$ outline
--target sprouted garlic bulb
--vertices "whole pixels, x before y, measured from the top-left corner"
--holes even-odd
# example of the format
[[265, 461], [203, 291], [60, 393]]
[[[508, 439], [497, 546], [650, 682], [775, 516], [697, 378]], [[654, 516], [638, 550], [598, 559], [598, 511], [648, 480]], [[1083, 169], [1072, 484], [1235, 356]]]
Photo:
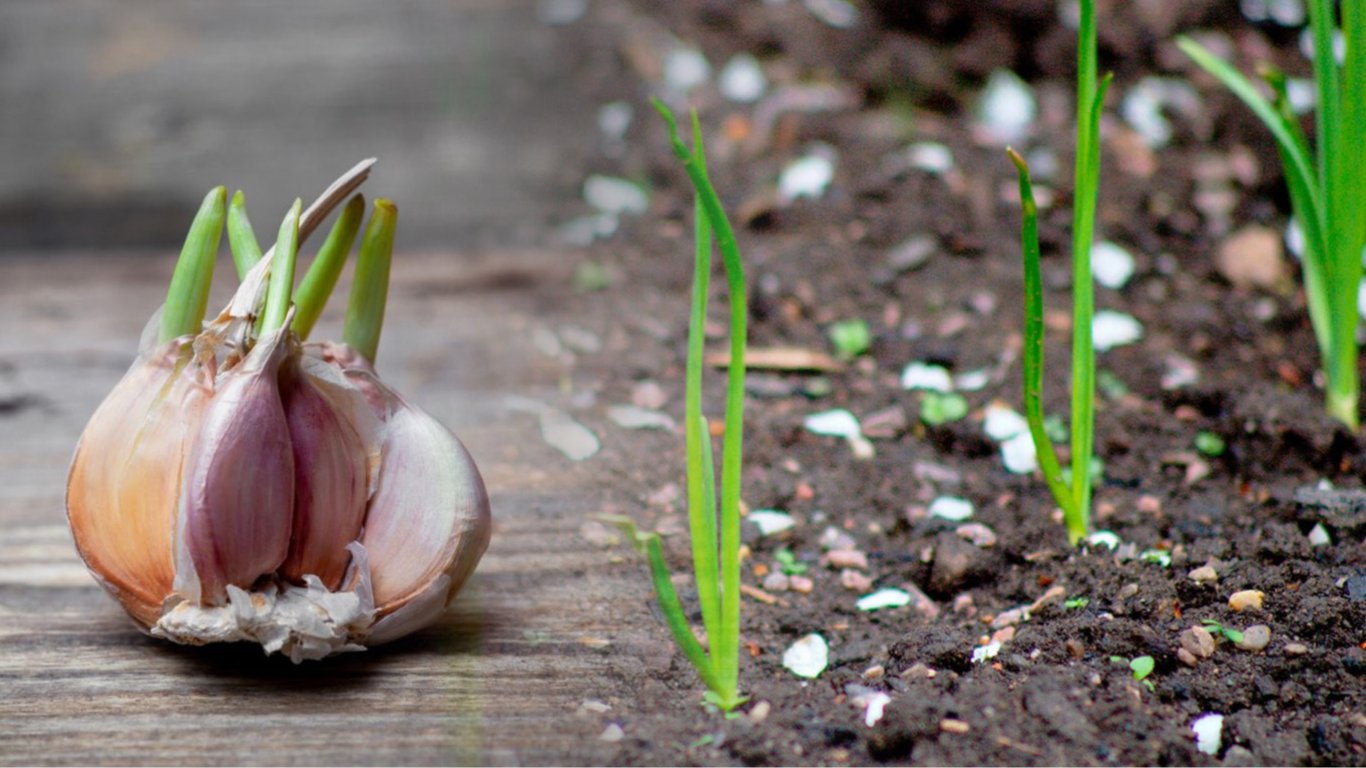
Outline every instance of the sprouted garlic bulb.
[[[302, 215], [297, 202], [284, 222], [273, 253], [260, 254], [239, 193], [229, 213], [223, 188], [212, 191], [195, 219], [162, 312], [152, 319], [137, 360], [93, 415], [78, 445], [68, 478], [67, 511], [77, 548], [93, 575], [142, 629], [183, 644], [248, 641], [300, 661], [389, 642], [438, 621], [487, 548], [491, 525], [488, 497], [473, 459], [450, 431], [382, 382], [373, 365], [383, 313], [396, 214], [393, 204], [379, 200], [362, 240], [343, 342], [304, 343], [351, 249], [365, 205], [358, 194], [349, 201], [296, 293], [292, 288], [297, 244], [368, 176], [369, 160], [342, 177]], [[225, 217], [242, 283], [228, 307], [209, 323], [202, 322], [213, 263]]]

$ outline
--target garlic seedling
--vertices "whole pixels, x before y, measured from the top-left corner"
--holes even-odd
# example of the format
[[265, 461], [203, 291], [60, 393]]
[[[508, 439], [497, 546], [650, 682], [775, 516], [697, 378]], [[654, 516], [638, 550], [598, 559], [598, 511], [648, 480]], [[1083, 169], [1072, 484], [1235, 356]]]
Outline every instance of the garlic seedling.
[[[292, 292], [297, 245], [367, 177], [372, 160], [347, 173], [302, 214], [297, 202], [285, 218], [273, 251], [260, 253], [239, 192], [229, 212], [225, 189], [211, 191], [191, 228], [163, 310], [149, 325], [138, 359], [92, 417], [76, 450], [68, 480], [67, 511], [77, 548], [94, 576], [145, 632], [184, 644], [250, 640], [299, 662], [394, 640], [437, 621], [487, 548], [491, 526], [488, 497], [474, 460], [450, 431], [384, 383], [374, 369], [397, 212], [391, 203], [380, 200], [363, 237], [343, 342], [304, 343], [357, 233], [364, 202], [357, 196], [349, 202], [297, 293]], [[206, 325], [204, 314], [215, 254], [225, 219], [242, 283], [226, 309]]]

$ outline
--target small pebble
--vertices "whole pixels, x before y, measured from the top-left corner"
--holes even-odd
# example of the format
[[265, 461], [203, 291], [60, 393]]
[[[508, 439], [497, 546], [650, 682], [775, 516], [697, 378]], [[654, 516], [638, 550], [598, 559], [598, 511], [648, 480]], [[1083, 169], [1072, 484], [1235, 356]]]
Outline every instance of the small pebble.
[[1095, 281], [1107, 288], [1118, 290], [1126, 284], [1135, 271], [1135, 261], [1132, 255], [1122, 247], [1112, 242], [1104, 241], [1093, 244], [1092, 252], [1092, 268]]
[[982, 548], [990, 548], [997, 543], [998, 537], [990, 528], [980, 523], [967, 523], [956, 528], [955, 532], [961, 537]]
[[768, 574], [764, 579], [762, 583], [762, 588], [768, 592], [779, 592], [788, 591], [790, 584], [790, 580], [788, 576], [781, 572], [776, 571]]
[[992, 642], [985, 645], [976, 647], [972, 651], [970, 661], [975, 664], [983, 663], [996, 657], [999, 653], [1002, 645], [998, 642]]
[[1200, 660], [1186, 648], [1179, 648], [1176, 653], [1178, 660], [1185, 665], [1193, 668], [1198, 665]]
[[1215, 641], [1211, 633], [1202, 627], [1194, 626], [1182, 632], [1179, 638], [1180, 646], [1194, 656], [1201, 659], [1210, 658], [1215, 652]]
[[1284, 651], [1287, 655], [1296, 656], [1304, 655], [1309, 652], [1309, 648], [1305, 644], [1297, 642], [1289, 642], [1284, 647]]
[[1038, 112], [1038, 105], [1030, 88], [1019, 76], [1007, 69], [997, 69], [991, 73], [978, 101], [976, 109], [976, 120], [979, 130], [990, 140], [1005, 144], [1020, 143], [1026, 138]]
[[1331, 537], [1325, 527], [1320, 523], [1316, 523], [1307, 536], [1311, 545], [1315, 547], [1326, 546], [1332, 543]]
[[837, 568], [851, 568], [863, 570], [868, 570], [868, 561], [867, 556], [863, 551], [852, 549], [831, 550], [823, 557], [830, 566]]
[[1188, 574], [1189, 578], [1199, 584], [1212, 584], [1218, 581], [1218, 575], [1214, 568], [1209, 565], [1205, 565], [1191, 570]]
[[888, 608], [895, 608], [907, 605], [911, 602], [911, 595], [903, 590], [892, 588], [886, 588], [862, 597], [857, 601], [856, 606], [860, 611], [875, 611]]
[[938, 673], [924, 664], [917, 662], [907, 669], [900, 673], [900, 678], [904, 680], [933, 679]]
[[1366, 599], [1366, 570], [1358, 569], [1356, 573], [1346, 579], [1343, 585], [1345, 591], [1350, 602], [1360, 602]]
[[873, 579], [867, 575], [859, 571], [851, 569], [846, 569], [841, 572], [840, 578], [841, 584], [845, 589], [858, 592], [867, 592], [871, 590], [873, 585]]
[[624, 732], [621, 726], [615, 723], [610, 723], [604, 729], [599, 737], [601, 741], [612, 743], [623, 741], [624, 736]]
[[761, 535], [770, 536], [790, 530], [795, 527], [795, 521], [791, 515], [777, 510], [752, 510], [745, 519], [759, 531]]
[[856, 542], [850, 534], [834, 526], [828, 526], [822, 533], [819, 540], [820, 545], [825, 551], [840, 550], [850, 550], [856, 548]]
[[1139, 341], [1143, 336], [1143, 327], [1139, 321], [1127, 314], [1111, 310], [1102, 310], [1095, 313], [1093, 320], [1093, 345], [1096, 350], [1102, 352]]
[[794, 161], [783, 170], [778, 183], [778, 196], [783, 203], [790, 203], [802, 198], [817, 199], [823, 195], [834, 178], [834, 162], [831, 156], [832, 151], [811, 153]]
[[1228, 604], [1231, 609], [1236, 612], [1241, 612], [1245, 610], [1261, 610], [1263, 603], [1264, 593], [1257, 590], [1243, 590], [1234, 593], [1229, 597]]
[[608, 704], [599, 700], [591, 699], [582, 701], [578, 709], [580, 713], [602, 714], [611, 710], [611, 706]]
[[820, 634], [812, 633], [796, 641], [783, 654], [783, 666], [797, 676], [809, 679], [817, 678], [828, 664], [829, 652], [828, 644]]
[[882, 665], [874, 665], [865, 670], [862, 674], [863, 679], [868, 680], [875, 680], [880, 679], [885, 676], [885, 667]]
[[1243, 631], [1242, 640], [1236, 643], [1237, 647], [1243, 650], [1258, 652], [1263, 650], [1269, 645], [1271, 638], [1271, 630], [1267, 625], [1251, 625]]
[[1215, 256], [1215, 265], [1221, 275], [1237, 288], [1275, 289], [1288, 278], [1289, 268], [1283, 257], [1281, 237], [1274, 229], [1257, 225], [1250, 225], [1233, 234], [1218, 247]]
[[1002, 628], [1015, 625], [1028, 619], [1029, 615], [1029, 611], [1027, 607], [1020, 607], [1000, 612], [993, 620], [990, 626], [993, 628]]
[[942, 366], [926, 363], [919, 361], [914, 361], [906, 366], [903, 370], [901, 378], [901, 388], [908, 390], [927, 390], [945, 393], [953, 392], [953, 385], [952, 378], [947, 369]]
[[952, 521], [964, 521], [972, 517], [974, 510], [972, 503], [965, 499], [949, 496], [940, 496], [931, 503], [929, 509], [929, 515]]
[[809, 578], [803, 576], [795, 575], [789, 578], [789, 588], [791, 591], [803, 594], [810, 594], [814, 589], [814, 582]]
[[951, 149], [944, 144], [933, 142], [921, 142], [910, 145], [905, 152], [906, 162], [914, 169], [936, 175], [946, 174], [954, 168], [954, 157]]
[[1000, 448], [1003, 464], [1007, 471], [1013, 474], [1032, 474], [1038, 467], [1037, 448], [1030, 433], [1022, 432], [1000, 443]]
[[933, 237], [926, 235], [918, 235], [912, 237], [896, 246], [888, 253], [885, 259], [887, 267], [897, 272], [909, 272], [924, 266], [936, 252], [937, 242]]
[[751, 722], [755, 724], [762, 723], [767, 717], [771, 711], [772, 706], [769, 701], [763, 700], [755, 704], [748, 712], [748, 717]]
[[611, 214], [619, 214], [628, 213], [637, 214], [646, 212], [649, 207], [649, 198], [643, 189], [632, 181], [620, 178], [597, 175], [592, 175], [584, 182], [583, 195], [589, 205], [601, 212]]
[[663, 73], [665, 83], [671, 90], [682, 93], [686, 93], [707, 81], [711, 73], [710, 64], [701, 52], [691, 48], [681, 47], [668, 52], [664, 58]]
[[1209, 713], [1201, 716], [1191, 723], [1190, 727], [1195, 736], [1197, 750], [1208, 755], [1217, 755], [1222, 744], [1222, 729], [1224, 718], [1223, 714]]
[[970, 724], [962, 720], [950, 718], [943, 718], [939, 724], [940, 730], [947, 733], [960, 734], [967, 734], [970, 730]]
[[991, 636], [991, 642], [996, 643], [1003, 644], [1014, 639], [1017, 631], [1016, 626], [1006, 626], [994, 632]]
[[740, 53], [730, 59], [720, 72], [718, 79], [718, 89], [725, 98], [740, 103], [752, 103], [762, 97], [767, 87], [767, 80], [761, 66], [756, 58], [748, 53]]

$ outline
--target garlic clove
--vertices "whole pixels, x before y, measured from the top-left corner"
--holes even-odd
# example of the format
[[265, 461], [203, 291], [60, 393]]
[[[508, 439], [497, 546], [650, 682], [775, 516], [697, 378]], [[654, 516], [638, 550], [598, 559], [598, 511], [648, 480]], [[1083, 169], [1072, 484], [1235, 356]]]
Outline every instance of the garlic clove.
[[67, 498], [68, 518], [79, 553], [97, 579], [144, 627], [155, 623], [172, 588], [175, 571], [172, 542], [181, 487], [184, 452], [210, 396], [213, 378], [193, 362], [189, 336], [151, 348], [142, 354], [93, 415], [78, 444], [68, 477]]
[[322, 357], [339, 366], [365, 396], [382, 423], [381, 462], [377, 486], [371, 498], [361, 542], [368, 554], [377, 622], [368, 640], [372, 645], [395, 638], [436, 621], [477, 564], [489, 544], [491, 521], [488, 494], [474, 461], [459, 440], [436, 419], [410, 403], [378, 379], [368, 361], [344, 344], [319, 344]]
[[337, 590], [352, 558], [346, 546], [359, 538], [365, 518], [367, 504], [379, 464], [379, 423], [361, 394], [334, 367], [311, 356], [295, 354], [286, 365], [282, 392], [293, 451], [295, 471], [295, 501], [289, 553], [280, 569], [282, 576], [296, 584], [302, 584], [305, 575], [316, 575], [329, 590]]
[[287, 557], [294, 506], [294, 454], [277, 378], [289, 347], [285, 342], [288, 331], [282, 329], [263, 336], [242, 361], [222, 375], [187, 456], [179, 506], [175, 591], [187, 600], [220, 606], [227, 600], [227, 585], [248, 589], [262, 576], [274, 572]]
[[362, 541], [370, 557], [375, 604], [380, 618], [394, 612], [420, 597], [430, 585], [444, 577], [450, 580], [430, 617], [433, 621], [470, 574], [488, 545], [491, 525], [487, 492], [474, 462], [462, 444], [439, 422], [391, 391], [391, 410], [384, 416], [385, 440], [378, 486], [371, 502]]

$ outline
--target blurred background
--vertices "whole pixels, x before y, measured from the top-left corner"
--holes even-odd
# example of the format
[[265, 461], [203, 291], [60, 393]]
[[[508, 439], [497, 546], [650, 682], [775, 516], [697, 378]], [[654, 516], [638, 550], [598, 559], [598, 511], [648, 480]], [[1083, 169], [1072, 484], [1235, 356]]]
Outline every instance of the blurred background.
[[118, 4], [88, 0], [6, 0], [0, 9], [0, 250], [175, 247], [205, 191], [216, 184], [246, 191], [258, 231], [270, 231], [296, 194], [307, 202], [333, 178], [362, 157], [377, 156], [381, 162], [366, 192], [399, 200], [402, 211], [401, 243], [407, 247], [518, 241], [526, 237], [551, 200], [580, 181], [563, 175], [562, 148], [592, 115], [569, 89], [555, 87], [587, 41], [580, 35], [559, 35], [530, 0], [389, 1], [309, 0], [288, 3], [143, 0]]

